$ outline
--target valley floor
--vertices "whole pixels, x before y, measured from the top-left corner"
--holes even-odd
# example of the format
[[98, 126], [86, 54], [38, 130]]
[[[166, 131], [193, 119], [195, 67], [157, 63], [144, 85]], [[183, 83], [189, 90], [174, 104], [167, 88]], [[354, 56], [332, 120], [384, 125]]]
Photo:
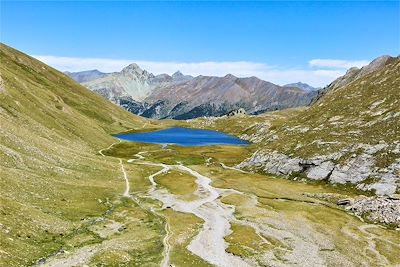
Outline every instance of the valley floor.
[[[336, 199], [353, 196], [322, 184], [309, 184], [235, 170], [234, 166], [250, 153], [249, 147], [218, 146], [189, 148], [172, 146], [164, 149], [159, 146], [125, 142], [118, 142], [100, 151], [101, 155], [110, 159], [117, 158], [121, 181], [126, 186], [113, 201], [110, 209], [101, 217], [93, 218], [84, 233], [69, 235], [62, 248], [37, 262], [38, 265], [53, 266], [215, 266], [393, 266], [400, 265], [396, 252], [400, 250], [400, 232], [377, 225], [365, 223], [336, 206]], [[97, 236], [97, 239], [88, 241], [88, 235]], [[324, 201], [320, 196], [326, 196]]]

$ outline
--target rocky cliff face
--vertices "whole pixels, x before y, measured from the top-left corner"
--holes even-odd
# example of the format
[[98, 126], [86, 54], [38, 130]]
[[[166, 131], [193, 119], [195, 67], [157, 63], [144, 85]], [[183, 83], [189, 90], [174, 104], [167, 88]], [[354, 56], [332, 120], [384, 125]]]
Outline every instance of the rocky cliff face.
[[255, 131], [251, 134], [243, 134], [242, 138], [259, 143], [260, 149], [249, 159], [241, 163], [238, 167], [250, 169], [287, 176], [297, 179], [325, 180], [334, 184], [353, 185], [360, 190], [371, 191], [383, 195], [389, 195], [399, 192], [400, 172], [400, 58], [380, 57], [367, 66], [360, 70], [350, 69], [345, 76], [339, 78], [326, 89], [326, 93], [315, 103], [309, 108], [303, 111], [283, 124], [275, 126], [267, 125], [260, 130]]
[[[102, 75], [101, 77], [81, 83], [92, 90], [115, 103], [121, 105], [131, 112], [147, 117], [160, 119], [164, 118], [189, 119], [204, 116], [221, 116], [232, 110], [243, 108], [248, 113], [257, 114], [269, 111], [305, 105], [309, 104], [315, 93], [306, 91], [296, 86], [286, 86], [282, 87], [259, 79], [255, 77], [239, 78], [229, 74], [223, 77], [201, 76], [195, 77], [184, 75], [178, 71], [172, 75], [163, 74], [155, 76], [142, 69], [135, 64], [131, 64], [120, 72]], [[73, 78], [82, 77], [83, 73], [66, 73]]]

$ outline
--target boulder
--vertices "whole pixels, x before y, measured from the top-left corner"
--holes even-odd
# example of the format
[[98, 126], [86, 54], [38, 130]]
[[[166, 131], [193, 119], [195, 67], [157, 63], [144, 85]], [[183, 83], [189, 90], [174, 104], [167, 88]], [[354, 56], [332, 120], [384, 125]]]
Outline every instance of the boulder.
[[328, 161], [324, 162], [319, 165], [314, 166], [309, 168], [307, 172], [306, 171], [307, 178], [314, 180], [322, 180], [328, 178], [332, 172], [335, 166], [331, 161]]
[[353, 201], [350, 199], [340, 199], [337, 201], [337, 205], [348, 205], [352, 204]]

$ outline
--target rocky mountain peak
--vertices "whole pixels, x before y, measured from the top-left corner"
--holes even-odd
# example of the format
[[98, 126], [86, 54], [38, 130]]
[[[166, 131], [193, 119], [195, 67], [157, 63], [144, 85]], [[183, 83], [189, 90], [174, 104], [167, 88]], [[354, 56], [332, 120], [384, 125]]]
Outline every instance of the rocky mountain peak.
[[224, 76], [224, 78], [231, 79], [237, 79], [237, 77], [231, 74], [228, 74]]
[[314, 103], [323, 97], [324, 95], [329, 94], [359, 79], [364, 77], [373, 72], [377, 71], [394, 62], [400, 58], [400, 57], [393, 57], [386, 55], [378, 57], [372, 61], [367, 65], [361, 68], [353, 67], [347, 70], [346, 74], [339, 77], [335, 80], [329, 85], [325, 88], [318, 91], [318, 95], [314, 99], [312, 102]]
[[137, 69], [142, 70], [136, 63], [132, 63], [127, 66], [122, 69], [124, 70], [135, 70]]
[[179, 70], [175, 72], [172, 76], [172, 78], [177, 79], [175, 78], [179, 78], [185, 76], [181, 73], [183, 72], [180, 72]]
[[382, 66], [383, 65], [389, 60], [393, 59], [393, 57], [388, 55], [383, 55], [379, 57], [378, 57], [372, 61], [369, 65], [378, 65]]
[[122, 69], [121, 74], [126, 75], [133, 75], [137, 77], [139, 76], [152, 77], [153, 75], [149, 73], [145, 70], [141, 69], [136, 63], [133, 63], [129, 65]]
[[177, 82], [186, 81], [193, 79], [193, 77], [189, 75], [185, 75], [181, 72], [179, 70], [177, 71], [171, 76], [174, 81], [179, 81]]
[[151, 79], [151, 83], [156, 84], [169, 82], [173, 79], [170, 75], [166, 74], [160, 74], [155, 76]]
[[356, 78], [362, 77], [370, 73], [382, 68], [387, 64], [394, 58], [392, 57], [387, 55], [383, 55], [375, 59], [370, 63], [367, 65], [363, 67], [362, 66], [360, 73], [356, 76], [359, 76]]

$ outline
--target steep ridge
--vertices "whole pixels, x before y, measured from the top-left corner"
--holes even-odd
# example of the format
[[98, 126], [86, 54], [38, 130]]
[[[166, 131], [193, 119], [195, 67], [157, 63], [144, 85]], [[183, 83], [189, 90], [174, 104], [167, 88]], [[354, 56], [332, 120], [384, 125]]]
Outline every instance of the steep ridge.
[[395, 60], [395, 58], [387, 55], [379, 57], [375, 59], [369, 64], [365, 66], [360, 69], [356, 67], [350, 68], [346, 73], [346, 74], [338, 78], [326, 87], [318, 91], [318, 93], [313, 102], [317, 101], [319, 99], [326, 94], [328, 94], [346, 85], [375, 71], [378, 70], [391, 63]]
[[133, 128], [140, 128], [146, 123], [145, 119], [131, 114], [78, 84], [63, 74], [36, 60], [1, 43], [0, 48], [0, 126], [0, 186], [1, 190], [0, 205], [1, 222], [0, 227], [0, 266], [29, 266], [38, 260], [52, 253], [63, 252], [66, 247], [74, 246], [71, 240], [79, 237], [92, 242], [96, 239], [87, 229], [113, 207], [115, 197], [123, 192], [124, 184], [117, 161], [96, 155], [98, 150], [116, 141], [110, 134]]
[[[131, 112], [146, 117], [161, 119], [165, 118], [184, 119], [189, 119], [204, 116], [218, 116], [226, 114], [232, 110], [243, 108], [249, 113], [256, 114], [268, 111], [307, 105], [316, 94], [311, 90], [304, 90], [300, 85], [283, 87], [259, 79], [255, 77], [239, 78], [229, 74], [223, 77], [201, 76], [193, 77], [189, 75], [185, 75], [178, 71], [171, 76], [167, 74], [154, 75], [142, 69], [137, 64], [131, 64], [120, 72], [112, 73], [90, 81], [82, 83], [83, 85]], [[76, 80], [82, 75], [78, 73], [67, 73], [70, 77]]]

